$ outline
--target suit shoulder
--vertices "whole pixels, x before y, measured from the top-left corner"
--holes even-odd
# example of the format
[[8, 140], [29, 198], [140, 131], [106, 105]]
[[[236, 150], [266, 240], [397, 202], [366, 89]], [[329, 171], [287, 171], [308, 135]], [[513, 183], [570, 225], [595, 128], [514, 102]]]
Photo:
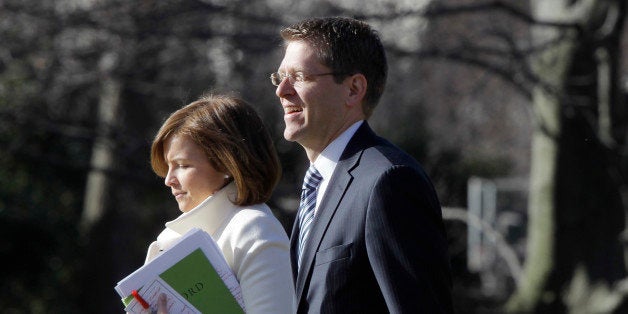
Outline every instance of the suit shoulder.
[[[368, 173], [371, 178], [378, 177], [384, 174], [393, 172], [400, 170], [418, 173], [421, 177], [428, 178], [421, 164], [416, 159], [400, 148], [386, 139], [379, 136], [365, 123], [360, 128], [349, 142], [342, 155], [340, 162], [348, 167], [350, 172], [363, 172]], [[396, 171], [391, 170], [398, 169]]]
[[382, 138], [375, 145], [365, 148], [362, 154], [361, 162], [372, 163], [384, 169], [400, 167], [408, 167], [423, 171], [423, 167], [416, 159], [400, 148], [386, 140]]

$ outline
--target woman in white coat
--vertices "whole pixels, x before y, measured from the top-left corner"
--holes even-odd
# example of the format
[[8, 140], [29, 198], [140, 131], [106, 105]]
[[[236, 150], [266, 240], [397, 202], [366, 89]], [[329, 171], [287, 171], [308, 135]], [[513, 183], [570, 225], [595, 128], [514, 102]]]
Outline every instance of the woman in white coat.
[[167, 250], [174, 241], [192, 228], [198, 227], [210, 234], [217, 244], [240, 284], [247, 313], [292, 313], [294, 289], [290, 271], [289, 242], [286, 232], [266, 204], [280, 177], [280, 167], [277, 155], [270, 137], [260, 118], [251, 106], [242, 100], [234, 97], [213, 95], [204, 97], [176, 111], [164, 122], [153, 142], [151, 152], [151, 164], [156, 174], [165, 178], [165, 185], [169, 187], [182, 213], [179, 217], [166, 223], [164, 229], [149, 247], [146, 262], [150, 261], [162, 251]]

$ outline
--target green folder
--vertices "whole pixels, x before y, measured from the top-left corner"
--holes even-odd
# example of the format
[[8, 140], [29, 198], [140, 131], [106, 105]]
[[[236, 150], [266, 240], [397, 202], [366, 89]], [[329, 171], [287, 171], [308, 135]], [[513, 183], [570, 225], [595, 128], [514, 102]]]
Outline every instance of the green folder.
[[196, 249], [173, 266], [159, 276], [202, 313], [245, 313], [217, 273], [201, 249]]

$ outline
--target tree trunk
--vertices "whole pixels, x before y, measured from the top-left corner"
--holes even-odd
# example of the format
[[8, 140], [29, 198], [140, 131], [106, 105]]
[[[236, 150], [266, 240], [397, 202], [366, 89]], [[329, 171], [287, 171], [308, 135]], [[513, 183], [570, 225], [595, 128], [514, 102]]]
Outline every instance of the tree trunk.
[[108, 173], [111, 169], [114, 163], [115, 155], [114, 148], [114, 140], [112, 137], [112, 131], [116, 121], [120, 100], [121, 83], [111, 73], [116, 62], [117, 56], [113, 53], [107, 53], [102, 56], [99, 66], [102, 76], [100, 96], [98, 107], [98, 127], [96, 137], [94, 141], [89, 173], [87, 179], [83, 210], [80, 225], [83, 234], [87, 234], [93, 225], [99, 221], [102, 217], [106, 208], [106, 197], [108, 193], [109, 183]]
[[[620, 239], [624, 224], [624, 211], [620, 196], [621, 183], [613, 173], [618, 165], [605, 142], [609, 142], [612, 132], [608, 129], [612, 102], [617, 102], [618, 78], [609, 71], [600, 71], [616, 61], [611, 59], [612, 54], [599, 51], [609, 51], [607, 35], [602, 41], [596, 36], [601, 28], [608, 24], [610, 18], [616, 9], [623, 15], [623, 1], [539, 1], [532, 1], [533, 14], [538, 21], [547, 21], [578, 25], [572, 28], [537, 26], [533, 31], [533, 42], [537, 46], [552, 42], [533, 59], [533, 68], [540, 81], [534, 92], [533, 100], [537, 123], [533, 135], [532, 149], [527, 258], [521, 284], [506, 306], [513, 312], [562, 313], [611, 313], [620, 307], [623, 297], [620, 292], [613, 290], [613, 285], [625, 275]], [[611, 26], [616, 36], [622, 27]]]

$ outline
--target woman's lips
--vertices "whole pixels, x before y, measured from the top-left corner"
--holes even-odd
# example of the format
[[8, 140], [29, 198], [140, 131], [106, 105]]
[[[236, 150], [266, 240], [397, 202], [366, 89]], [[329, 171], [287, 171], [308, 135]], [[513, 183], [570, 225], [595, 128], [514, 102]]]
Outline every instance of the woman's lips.
[[173, 192], [172, 194], [174, 195], [175, 199], [179, 199], [183, 197], [186, 194], [183, 192]]

